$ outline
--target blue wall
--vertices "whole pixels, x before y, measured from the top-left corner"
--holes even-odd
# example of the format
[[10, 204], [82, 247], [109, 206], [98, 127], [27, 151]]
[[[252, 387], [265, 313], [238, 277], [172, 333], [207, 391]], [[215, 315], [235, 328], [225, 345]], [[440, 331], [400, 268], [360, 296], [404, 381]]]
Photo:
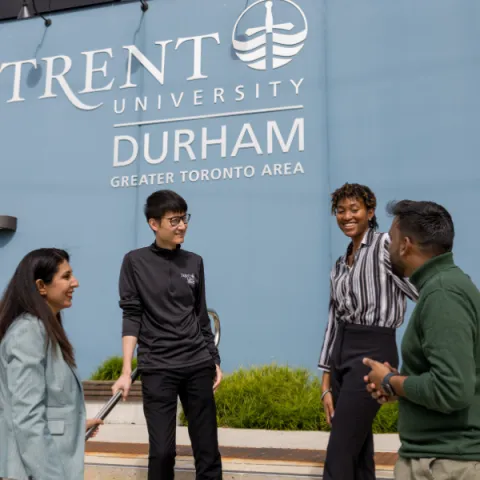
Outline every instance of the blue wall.
[[[245, 8], [245, 1], [195, 0], [152, 0], [144, 17], [137, 2], [53, 15], [53, 25], [46, 31], [40, 19], [5, 23], [0, 30], [0, 64], [37, 58], [38, 68], [24, 65], [20, 85], [23, 102], [12, 102], [14, 72], [11, 66], [0, 73], [0, 114], [1, 136], [0, 213], [19, 217], [19, 229], [13, 237], [0, 236], [0, 284], [3, 288], [23, 254], [42, 245], [68, 248], [81, 285], [66, 316], [67, 329], [75, 344], [82, 377], [87, 377], [104, 358], [121, 352], [121, 312], [118, 306], [117, 280], [123, 254], [151, 242], [153, 237], [142, 215], [143, 201], [158, 185], [112, 188], [111, 177], [171, 172], [176, 178], [171, 187], [186, 197], [193, 217], [185, 246], [205, 258], [208, 304], [221, 315], [223, 331], [221, 352], [225, 369], [274, 361], [315, 368], [323, 336], [328, 300], [328, 273], [334, 259], [344, 251], [347, 242], [329, 215], [329, 192], [346, 181], [368, 183], [378, 195], [380, 227], [387, 229], [390, 223], [382, 210], [389, 199], [431, 199], [444, 204], [453, 214], [457, 231], [455, 251], [458, 263], [478, 281], [480, 263], [473, 247], [480, 232], [474, 217], [480, 174], [475, 155], [479, 151], [480, 5], [475, 1], [403, 0], [399, 2], [297, 0], [308, 21], [308, 33], [302, 50], [285, 66], [272, 70], [270, 49], [266, 71], [251, 69], [234, 54], [231, 40], [233, 27]], [[163, 131], [169, 131], [169, 153], [163, 162], [153, 166], [140, 157], [129, 166], [113, 167], [114, 135], [129, 135], [141, 144], [145, 133], [151, 133], [152, 156], [159, 156]], [[65, 78], [78, 99], [89, 105], [105, 104], [90, 112], [73, 106], [55, 80], [52, 89], [57, 98], [44, 98], [48, 56], [67, 55], [73, 63]], [[163, 86], [134, 59], [131, 70], [136, 88], [122, 89], [128, 68], [126, 45], [134, 45], [159, 68], [162, 49], [153, 42], [167, 40]], [[255, 166], [253, 178], [182, 182], [180, 171]], [[115, 78], [111, 90], [79, 94], [85, 87], [85, 57], [82, 52], [112, 48], [113, 59], [103, 53], [94, 58], [97, 69], [108, 59], [106, 77], [96, 72], [92, 86], [102, 88]], [[286, 141], [295, 119], [304, 119], [304, 148], [300, 148], [298, 130], [286, 154], [274, 139], [272, 154], [267, 152], [267, 122], [274, 121]], [[217, 33], [220, 44], [212, 38], [203, 42], [202, 73], [209, 78], [188, 80], [193, 71], [192, 41], [175, 48], [178, 38]], [[291, 34], [299, 34], [305, 27], [301, 14], [290, 1], [274, 0], [274, 24], [292, 22]], [[193, 131], [196, 160], [191, 160], [184, 149], [175, 162], [171, 135], [182, 128]], [[237, 40], [247, 28], [265, 25], [265, 4], [259, 3], [246, 12], [238, 24]], [[226, 158], [221, 158], [219, 145], [208, 147], [207, 159], [201, 159], [201, 128], [208, 128], [208, 138], [219, 138], [222, 125], [227, 127]], [[247, 147], [231, 153], [244, 123], [250, 123], [262, 152]], [[301, 163], [296, 175], [260, 175], [265, 165]], [[112, 127], [117, 124], [195, 116], [204, 118], [140, 126]], [[215, 118], [211, 114], [290, 107], [303, 108]], [[148, 111], [134, 111], [133, 100], [147, 96]], [[226, 102], [213, 102], [214, 88], [224, 88]], [[113, 105], [126, 98], [125, 113], [115, 114]], [[178, 109], [173, 105], [169, 94], [185, 94]], [[203, 90], [203, 105], [194, 105], [193, 91]], [[244, 84], [245, 99], [236, 102], [235, 88]], [[125, 141], [119, 150], [123, 161], [130, 155]], [[56, 60], [53, 73], [60, 73], [64, 62]], [[281, 81], [276, 97], [269, 82]], [[304, 78], [297, 95], [291, 83]], [[162, 109], [156, 109], [158, 95], [162, 95]]]

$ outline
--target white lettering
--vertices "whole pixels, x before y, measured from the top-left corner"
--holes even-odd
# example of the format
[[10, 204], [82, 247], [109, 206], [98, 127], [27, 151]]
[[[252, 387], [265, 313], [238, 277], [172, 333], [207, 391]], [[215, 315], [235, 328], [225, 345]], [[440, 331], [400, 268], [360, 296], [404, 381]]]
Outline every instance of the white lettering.
[[122, 103], [122, 108], [119, 112], [118, 107], [117, 101], [115, 98], [114, 105], [114, 112], [117, 114], [122, 114], [125, 110], [126, 103], [125, 98], [123, 98]]
[[84, 93], [88, 93], [104, 91], [110, 91], [114, 83], [115, 79], [113, 79], [106, 87], [93, 88], [93, 74], [96, 72], [102, 72], [105, 79], [107, 76], [107, 60], [104, 62], [102, 67], [98, 68], [94, 68], [94, 56], [97, 54], [104, 53], [108, 54], [113, 59], [113, 53], [111, 48], [107, 49], [94, 51], [82, 52], [82, 54], [86, 56], [86, 70], [85, 85], [85, 89], [79, 92], [80, 94]]
[[304, 170], [302, 164], [299, 162], [296, 163], [293, 174], [295, 175], [296, 174], [299, 172], [303, 174], [304, 174]]
[[[135, 138], [130, 136], [115, 136], [114, 141], [114, 154], [113, 167], [121, 167], [129, 165], [135, 161], [138, 154], [139, 148], [138, 144]], [[132, 146], [132, 153], [130, 157], [126, 160], [120, 161], [119, 158], [119, 146], [121, 141], [129, 142]]]
[[304, 80], [304, 78], [301, 78], [298, 83], [295, 83], [294, 80], [290, 80], [295, 89], [296, 95], [300, 94], [299, 93], [299, 88], [303, 82]]
[[202, 99], [203, 99], [202, 93], [203, 95], [203, 90], [195, 90], [194, 93], [194, 105], [198, 106], [199, 105], [203, 105]]
[[211, 171], [210, 175], [212, 179], [213, 180], [217, 180], [221, 178], [221, 169], [219, 168], [215, 168]]
[[163, 131], [162, 151], [161, 155], [157, 158], [152, 158], [150, 154], [150, 133], [146, 133], [144, 136], [144, 157], [148, 164], [158, 164], [162, 163], [165, 159], [168, 153], [168, 131]]
[[283, 82], [279, 81], [272, 82], [274, 81], [270, 82], [269, 81], [269, 85], [272, 85], [273, 89], [273, 97], [277, 97], [277, 86], [281, 84]]
[[255, 172], [255, 168], [252, 166], [246, 166], [244, 169], [244, 176], [248, 178], [250, 178], [254, 176]]
[[184, 96], [184, 92], [181, 92], [179, 99], [177, 100], [174, 93], [171, 93], [171, 97], [173, 101], [176, 108], [178, 108], [181, 103]]
[[135, 45], [125, 46], [122, 48], [128, 51], [127, 76], [125, 84], [120, 87], [120, 89], [137, 87], [137, 85], [131, 82], [132, 72], [132, 58], [135, 57], [146, 70], [162, 85], [164, 84], [164, 75], [166, 51], [166, 46], [173, 41], [171, 40], [155, 42], [155, 45], [161, 45], [162, 49], [161, 60], [161, 67], [160, 71]]
[[220, 44], [219, 34], [217, 33], [210, 34], [198, 36], [179, 38], [176, 45], [175, 50], [177, 50], [179, 46], [188, 41], [193, 41], [193, 54], [194, 60], [193, 71], [193, 75], [187, 78], [187, 80], [196, 80], [201, 79], [208, 78], [208, 76], [202, 74], [201, 70], [202, 62], [202, 39], [212, 38], [216, 40], [217, 44]]
[[168, 172], [166, 173], [159, 173], [143, 174], [140, 176], [136, 174], [129, 176], [116, 176], [112, 177], [110, 181], [110, 185], [114, 188], [124, 187], [135, 187], [145, 185], [151, 185], [158, 184], [158, 185], [174, 183], [174, 172]]
[[235, 91], [239, 96], [234, 99], [238, 102], [243, 100], [245, 96], [245, 94], [243, 91], [244, 87], [245, 89], [244, 85], [240, 85], [235, 88]]
[[[243, 127], [231, 154], [232, 158], [236, 156], [240, 148], [255, 148], [257, 154], [260, 155], [263, 153], [260, 146], [257, 138], [254, 132], [250, 123], [246, 123]], [[250, 136], [251, 142], [243, 143], [243, 139], [246, 133]]]
[[280, 132], [278, 125], [276, 121], [267, 121], [267, 150], [268, 154], [273, 153], [273, 134], [274, 132], [283, 153], [289, 152], [295, 136], [298, 130], [298, 151], [304, 151], [304, 119], [302, 118], [295, 119], [286, 144]]
[[[72, 60], [67, 56], [55, 56], [51, 57], [43, 58], [47, 65], [46, 72], [46, 79], [45, 92], [43, 96], [39, 97], [40, 99], [57, 97], [57, 95], [52, 92], [53, 80], [57, 80], [58, 83], [71, 103], [79, 109], [89, 111], [96, 109], [103, 105], [103, 102], [97, 105], [92, 106], [85, 104], [78, 99], [71, 89], [64, 77], [70, 70], [72, 65]], [[63, 60], [64, 66], [62, 73], [53, 75], [53, 68], [55, 60]]]
[[222, 88], [215, 88], [214, 91], [214, 103], [215, 105], [217, 103], [217, 99], [220, 98], [223, 104], [225, 101], [223, 96], [224, 94], [224, 89]]
[[199, 179], [200, 175], [200, 172], [197, 170], [191, 170], [188, 175], [189, 179], [191, 182], [195, 182]]
[[137, 97], [135, 100], [135, 111], [137, 111], [140, 109], [144, 111], [148, 110], [147, 109], [147, 103], [148, 97], [145, 96], [143, 100], [143, 103], [140, 97]]
[[26, 100], [20, 96], [21, 80], [21, 76], [22, 66], [25, 64], [29, 64], [33, 65], [36, 70], [37, 66], [37, 63], [35, 59], [29, 59], [31, 60], [19, 61], [20, 62], [3, 63], [0, 67], [0, 74], [5, 69], [11, 66], [14, 66], [14, 72], [13, 93], [12, 98], [6, 102], [8, 103], [19, 102]]
[[[195, 140], [195, 133], [191, 130], [186, 129], [182, 130], [175, 130], [175, 135], [174, 161], [178, 162], [180, 158], [180, 149], [183, 148], [186, 150], [191, 160], [196, 160], [195, 154], [194, 154], [193, 150], [190, 145]], [[180, 141], [181, 135], [187, 135], [188, 139], [185, 141]]]
[[272, 172], [270, 167], [267, 163], [263, 168], [261, 176], [267, 175], [271, 176], [272, 174]]
[[215, 168], [211, 170], [206, 169], [196, 170], [184, 170], [180, 171], [182, 184], [189, 180], [190, 182], [205, 181], [204, 182], [213, 180], [213, 181], [225, 179], [241, 178], [242, 176], [246, 178], [252, 178], [255, 174], [255, 167], [250, 165], [245, 167], [239, 166], [235, 167]]
[[221, 128], [221, 139], [207, 139], [207, 128], [205, 127], [202, 128], [202, 151], [201, 158], [205, 160], [207, 157], [207, 147], [210, 145], [221, 145], [221, 158], [225, 158], [227, 154], [226, 147], [227, 149], [227, 128], [225, 124]]

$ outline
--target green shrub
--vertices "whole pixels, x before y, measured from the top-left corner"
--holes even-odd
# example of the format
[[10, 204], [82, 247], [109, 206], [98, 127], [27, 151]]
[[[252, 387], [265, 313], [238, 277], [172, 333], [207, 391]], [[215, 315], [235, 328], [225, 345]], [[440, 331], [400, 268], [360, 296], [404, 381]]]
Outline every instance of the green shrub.
[[[111, 357], [101, 364], [99, 368], [95, 371], [91, 377], [91, 380], [96, 381], [113, 381], [117, 380], [120, 376], [122, 371], [123, 361], [122, 357], [116, 356]], [[132, 362], [132, 370], [137, 367], [137, 361], [135, 357]]]
[[398, 419], [398, 403], [392, 403], [383, 405], [378, 412], [373, 424], [373, 433], [397, 433], [398, 431], [397, 427]]
[[[274, 365], [265, 366], [242, 369], [224, 377], [221, 385], [216, 394], [217, 418], [219, 427], [278, 430], [329, 431], [320, 399], [321, 386], [318, 378], [305, 369]], [[398, 410], [396, 404], [388, 404], [381, 408], [374, 422], [373, 429], [375, 433], [393, 433], [397, 431]], [[180, 418], [182, 425], [188, 424], [182, 411]]]
[[[319, 379], [306, 369], [294, 368], [274, 364], [246, 369], [240, 369], [224, 377], [221, 385], [216, 393], [217, 417], [219, 427], [278, 430], [329, 431], [320, 399], [321, 386]], [[382, 407], [376, 417], [373, 426], [374, 433], [397, 433], [398, 408], [396, 404], [387, 404]], [[117, 356], [106, 360], [90, 378], [96, 381], [115, 381], [121, 374], [123, 360]], [[188, 424], [182, 411], [179, 419], [182, 425]], [[137, 363], [135, 358], [132, 364], [132, 369], [136, 368]]]

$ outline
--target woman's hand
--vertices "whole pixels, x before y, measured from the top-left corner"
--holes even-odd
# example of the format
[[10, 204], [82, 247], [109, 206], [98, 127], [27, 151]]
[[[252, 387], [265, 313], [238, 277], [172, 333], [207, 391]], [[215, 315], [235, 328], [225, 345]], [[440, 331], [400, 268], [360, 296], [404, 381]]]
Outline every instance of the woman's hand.
[[221, 369], [219, 365], [216, 365], [216, 374], [213, 387], [214, 392], [216, 391], [220, 384], [222, 380], [223, 376]]
[[86, 422], [86, 431], [95, 426], [97, 427], [93, 432], [91, 438], [95, 437], [98, 434], [99, 426], [104, 424], [104, 421], [100, 419], [94, 419], [96, 418], [92, 419], [87, 419]]
[[333, 397], [331, 392], [327, 392], [329, 393], [326, 393], [323, 399], [323, 405], [327, 422], [330, 427], [332, 425], [332, 421], [334, 414], [334, 410]]
[[332, 420], [334, 415], [334, 409], [333, 396], [330, 390], [330, 372], [324, 372], [322, 379], [322, 392], [323, 400], [322, 400], [326, 418], [326, 420], [329, 426], [333, 425], [332, 424]]

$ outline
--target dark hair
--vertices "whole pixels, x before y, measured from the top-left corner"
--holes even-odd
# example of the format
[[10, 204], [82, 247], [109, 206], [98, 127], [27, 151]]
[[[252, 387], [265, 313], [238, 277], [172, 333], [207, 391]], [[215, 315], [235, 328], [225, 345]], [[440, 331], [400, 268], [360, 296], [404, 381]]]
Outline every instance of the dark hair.
[[387, 213], [397, 218], [398, 222], [398, 227], [402, 234], [408, 237], [423, 250], [429, 251], [435, 255], [439, 255], [451, 251], [453, 247], [454, 235], [454, 226], [452, 218], [448, 211], [442, 206], [436, 203], [428, 201], [419, 201], [403, 200], [398, 202], [390, 202], [387, 207]]
[[[332, 215], [335, 215], [337, 211], [338, 203], [345, 198], [356, 198], [362, 200], [368, 210], [376, 208], [377, 203], [375, 195], [369, 187], [367, 186], [354, 183], [352, 184], [346, 183], [331, 194], [331, 211]], [[378, 229], [378, 224], [376, 216], [375, 214], [369, 222], [369, 227], [375, 230]]]
[[159, 220], [168, 212], [182, 213], [187, 212], [188, 208], [186, 201], [179, 195], [175, 192], [170, 190], [160, 190], [151, 194], [147, 199], [144, 207], [144, 211], [147, 221], [153, 218]]
[[54, 346], [59, 345], [65, 361], [71, 366], [75, 366], [75, 362], [73, 348], [68, 339], [62, 324], [60, 313], [55, 315], [39, 292], [36, 284], [36, 280], [43, 280], [45, 284], [50, 284], [58, 270], [59, 265], [65, 261], [69, 261], [69, 254], [63, 250], [52, 248], [42, 248], [30, 252], [22, 259], [4, 292], [0, 305], [0, 343], [8, 329], [18, 317], [24, 314], [29, 314], [39, 319], [44, 325], [48, 341]]

